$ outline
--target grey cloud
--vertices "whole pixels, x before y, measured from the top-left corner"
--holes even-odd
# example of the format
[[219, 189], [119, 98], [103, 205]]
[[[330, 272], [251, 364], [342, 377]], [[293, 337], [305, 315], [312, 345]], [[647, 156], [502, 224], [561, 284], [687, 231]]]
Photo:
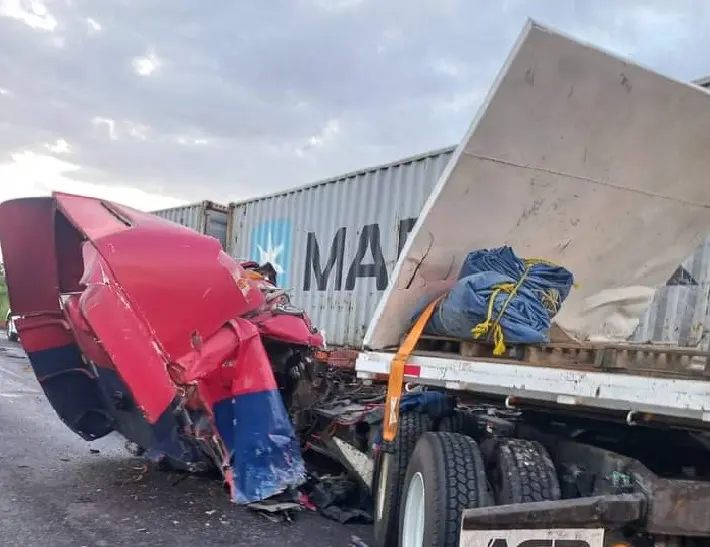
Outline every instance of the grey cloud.
[[[387, 0], [281, 0], [270, 2], [124, 0], [111, 2], [55, 0], [46, 5], [58, 22], [54, 32], [37, 31], [16, 20], [0, 17], [0, 87], [12, 93], [0, 96], [0, 155], [5, 161], [12, 150], [40, 147], [63, 137], [72, 147], [72, 153], [62, 157], [83, 167], [74, 176], [97, 182], [129, 184], [183, 198], [229, 200], [280, 189], [368, 165], [454, 143], [462, 136], [480, 101], [528, 16], [579, 37], [617, 51], [678, 78], [689, 79], [710, 74], [710, 62], [703, 57], [709, 46], [710, 6], [701, 0], [645, 1], [508, 0], [497, 2], [466, 0]], [[153, 51], [160, 64], [151, 76], [138, 76], [131, 62]], [[114, 120], [113, 132], [96, 119]]]

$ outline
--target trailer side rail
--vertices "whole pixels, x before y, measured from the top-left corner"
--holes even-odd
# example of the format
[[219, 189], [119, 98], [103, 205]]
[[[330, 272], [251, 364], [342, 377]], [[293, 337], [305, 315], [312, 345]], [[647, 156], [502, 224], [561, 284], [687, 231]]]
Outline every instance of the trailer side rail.
[[[442, 357], [414, 354], [408, 359], [404, 369], [404, 381], [425, 385], [506, 398], [512, 407], [517, 400], [564, 406], [570, 408], [603, 410], [627, 413], [627, 422], [632, 423], [649, 418], [666, 418], [696, 422], [699, 427], [710, 428], [710, 382], [702, 380], [663, 378], [603, 372], [579, 371], [541, 366], [532, 366], [504, 360], [488, 361], [453, 356]], [[365, 351], [360, 353], [356, 362], [356, 371], [359, 378], [366, 380], [375, 380], [388, 377], [394, 353]]]

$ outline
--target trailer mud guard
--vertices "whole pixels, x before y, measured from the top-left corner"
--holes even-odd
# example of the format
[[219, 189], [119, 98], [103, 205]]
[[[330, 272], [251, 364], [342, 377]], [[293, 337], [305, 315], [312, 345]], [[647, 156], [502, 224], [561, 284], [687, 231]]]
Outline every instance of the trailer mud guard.
[[463, 510], [462, 518], [462, 531], [505, 529], [583, 528], [617, 528], [642, 521], [646, 512], [647, 502], [646, 495], [639, 493], [608, 495], [574, 499], [525, 503]]
[[498, 506], [481, 509], [466, 509], [462, 515], [462, 538], [465, 533], [499, 530], [592, 528], [617, 529], [630, 525], [651, 534], [669, 536], [710, 537], [710, 484], [698, 481], [657, 478], [638, 465], [631, 472], [636, 478], [643, 492], [594, 496], [581, 498]]

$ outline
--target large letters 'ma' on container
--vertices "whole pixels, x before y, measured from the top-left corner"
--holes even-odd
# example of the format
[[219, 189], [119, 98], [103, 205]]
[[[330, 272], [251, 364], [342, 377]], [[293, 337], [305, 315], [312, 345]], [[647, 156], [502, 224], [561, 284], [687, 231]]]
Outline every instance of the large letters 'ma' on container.
[[200, 202], [177, 207], [160, 210], [151, 212], [155, 215], [215, 238], [219, 240], [223, 248], [226, 249], [227, 243], [227, 235], [229, 219], [229, 207], [205, 200]]
[[278, 281], [281, 286], [292, 289], [293, 302], [306, 310], [317, 327], [324, 330], [329, 346], [358, 346], [405, 241], [422, 207], [452, 154], [454, 148], [446, 148], [396, 162], [352, 173], [275, 195], [232, 204], [232, 218], [230, 254], [237, 258], [272, 262], [278, 273]]

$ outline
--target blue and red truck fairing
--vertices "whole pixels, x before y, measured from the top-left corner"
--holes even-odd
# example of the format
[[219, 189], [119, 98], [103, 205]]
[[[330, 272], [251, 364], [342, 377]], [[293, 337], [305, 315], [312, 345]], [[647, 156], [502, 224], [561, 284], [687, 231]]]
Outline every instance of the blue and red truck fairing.
[[241, 264], [223, 252], [218, 241], [149, 214], [97, 199], [58, 193], [48, 197], [13, 200], [0, 204], [0, 234], [12, 306], [22, 344], [49, 402], [66, 425], [86, 440], [96, 440], [115, 430], [134, 443], [147, 458], [188, 472], [219, 468], [235, 502], [244, 503], [265, 499], [304, 482], [306, 474], [298, 443], [284, 403], [290, 377], [310, 359], [310, 352], [325, 345], [322, 336], [262, 269], [253, 264]]

